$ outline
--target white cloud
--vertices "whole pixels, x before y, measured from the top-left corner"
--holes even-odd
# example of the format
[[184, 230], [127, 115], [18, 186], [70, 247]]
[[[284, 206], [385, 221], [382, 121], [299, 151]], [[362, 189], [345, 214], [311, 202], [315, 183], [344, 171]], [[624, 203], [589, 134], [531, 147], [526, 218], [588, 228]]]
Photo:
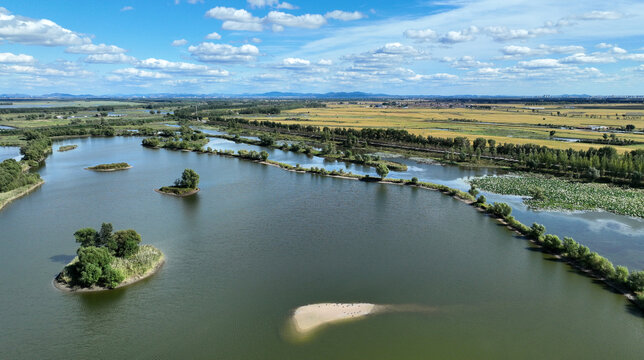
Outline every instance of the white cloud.
[[133, 78], [146, 79], [161, 79], [170, 78], [169, 75], [158, 72], [147, 71], [134, 68], [126, 68], [122, 69], [118, 69], [112, 72], [115, 74]]
[[0, 7], [0, 40], [16, 43], [31, 45], [56, 46], [67, 46], [91, 43], [89, 37], [64, 28], [50, 20], [44, 19], [33, 19], [16, 15], [12, 15], [7, 9]]
[[292, 27], [312, 29], [316, 29], [326, 24], [326, 19], [322, 15], [316, 14], [306, 14], [297, 16], [277, 11], [270, 11], [264, 20], [269, 23], [278, 25], [286, 27]]
[[321, 59], [318, 61], [318, 65], [323, 66], [329, 66], [333, 65], [333, 61], [328, 59]]
[[546, 55], [554, 53], [558, 54], [573, 53], [579, 53], [584, 52], [585, 49], [581, 46], [572, 45], [570, 46], [550, 46], [542, 44], [535, 48], [531, 48], [526, 46], [510, 45], [504, 47], [500, 51], [505, 55], [499, 59], [505, 60], [518, 58], [528, 56]]
[[282, 9], [292, 10], [297, 8], [297, 7], [289, 3], [285, 2], [280, 3], [278, 0], [247, 0], [247, 2], [251, 8], [273, 7], [277, 8]]
[[581, 20], [616, 20], [621, 18], [624, 16], [621, 13], [612, 11], [591, 11], [580, 16], [574, 17]]
[[102, 54], [92, 54], [83, 59], [84, 62], [89, 63], [115, 64], [120, 63], [133, 63], [137, 61], [134, 57], [123, 54], [113, 54], [106, 53]]
[[221, 39], [221, 35], [216, 32], [213, 32], [205, 36], [206, 39], [213, 40], [217, 40]]
[[452, 74], [444, 73], [435, 73], [437, 74], [425, 75], [417, 74], [414, 76], [407, 79], [414, 81], [427, 80], [457, 80], [458, 76]]
[[468, 28], [463, 30], [457, 31], [450, 31], [445, 34], [438, 39], [439, 42], [446, 44], [454, 44], [456, 43], [470, 41], [475, 39], [475, 34], [479, 33], [479, 29], [475, 26], [471, 26]]
[[626, 60], [637, 61], [644, 61], [644, 54], [638, 53], [634, 54], [631, 54], [620, 56], [620, 59]]
[[161, 71], [164, 72], [181, 73], [193, 75], [206, 76], [213, 76], [218, 77], [230, 75], [229, 71], [212, 69], [205, 65], [201, 65], [183, 62], [174, 62], [165, 60], [163, 59], [150, 58], [136, 62], [136, 68], [142, 68]]
[[250, 41], [254, 43], [258, 44], [262, 42], [262, 40], [256, 37], [253, 38], [252, 37]]
[[449, 63], [452, 67], [460, 69], [467, 69], [474, 68], [489, 67], [494, 65], [491, 63], [482, 62], [477, 60], [472, 56], [465, 56], [458, 58], [444, 57], [441, 61]]
[[309, 69], [312, 63], [308, 60], [297, 58], [286, 58], [284, 59], [283, 59], [282, 63], [276, 66], [276, 67], [284, 69], [296, 70]]
[[245, 22], [229, 21], [225, 21], [222, 25], [222, 29], [226, 30], [235, 31], [248, 31], [259, 32], [263, 30], [263, 25], [258, 22]]
[[125, 6], [119, 11], [123, 12], [130, 11], [134, 10], [134, 7], [130, 6]]
[[0, 53], [0, 63], [7, 63], [18, 64], [33, 63], [35, 62], [35, 58], [33, 56], [24, 54], [18, 54], [18, 55], [11, 53]]
[[177, 47], [186, 45], [189, 42], [185, 39], [180, 39], [172, 41], [171, 45]]
[[328, 12], [325, 14], [325, 18], [329, 19], [334, 19], [338, 20], [347, 21], [358, 20], [366, 17], [366, 15], [361, 13], [361, 12], [356, 11], [352, 12], [347, 12], [339, 10], [333, 10], [335, 11]]
[[532, 29], [510, 29], [506, 27], [502, 26], [493, 26], [484, 28], [484, 32], [495, 40], [498, 41], [504, 41], [524, 39], [532, 38], [543, 35], [555, 34], [558, 33], [557, 27], [551, 25]]
[[431, 41], [435, 40], [438, 36], [438, 35], [434, 30], [430, 29], [414, 30], [416, 29], [409, 29], [404, 32], [403, 35], [408, 38], [417, 40], [418, 41]]
[[531, 69], [556, 68], [562, 66], [557, 59], [534, 59], [536, 60], [525, 61], [521, 61], [516, 65], [520, 68]]
[[259, 51], [257, 47], [248, 44], [237, 47], [225, 44], [216, 44], [208, 42], [204, 42], [196, 46], [191, 46], [187, 49], [192, 55], [196, 59], [203, 62], [246, 62], [254, 60], [259, 56]]
[[259, 18], [255, 17], [249, 12], [243, 9], [238, 9], [218, 6], [211, 9], [206, 12], [206, 16], [212, 18], [224, 21], [247, 22], [258, 22], [261, 20]]
[[616, 59], [612, 56], [600, 53], [590, 54], [581, 53], [577, 53], [559, 60], [562, 63], [570, 64], [593, 63], [611, 63], [616, 62]]
[[83, 45], [77, 45], [69, 47], [64, 51], [68, 53], [79, 54], [114, 54], [125, 53], [126, 50], [114, 45], [98, 44], [85, 44]]

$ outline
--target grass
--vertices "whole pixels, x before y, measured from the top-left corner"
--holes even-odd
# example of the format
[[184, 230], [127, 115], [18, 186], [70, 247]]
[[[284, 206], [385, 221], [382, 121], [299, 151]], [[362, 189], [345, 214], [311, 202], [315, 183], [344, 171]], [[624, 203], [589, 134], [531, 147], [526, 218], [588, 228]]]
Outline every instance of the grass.
[[0, 192], [0, 210], [9, 203], [15, 199], [20, 197], [24, 195], [30, 191], [44, 182], [45, 181], [41, 180], [33, 184], [29, 184], [6, 192]]
[[111, 265], [115, 269], [121, 271], [125, 278], [124, 282], [134, 278], [145, 276], [144, 275], [149, 271], [157, 267], [160, 261], [164, 260], [164, 255], [160, 250], [151, 245], [141, 245], [138, 252], [129, 258], [115, 258]]
[[59, 152], [63, 152], [73, 150], [77, 148], [79, 146], [77, 145], [66, 145], [64, 146], [60, 146], [58, 149]]
[[595, 210], [600, 209], [618, 214], [644, 218], [644, 189], [627, 189], [605, 184], [574, 182], [560, 179], [534, 175], [487, 177], [475, 179], [470, 182], [483, 190], [495, 193], [509, 195], [532, 196], [536, 189], [540, 189], [543, 195], [541, 199], [531, 198], [525, 201], [529, 206], [539, 209], [566, 210]]

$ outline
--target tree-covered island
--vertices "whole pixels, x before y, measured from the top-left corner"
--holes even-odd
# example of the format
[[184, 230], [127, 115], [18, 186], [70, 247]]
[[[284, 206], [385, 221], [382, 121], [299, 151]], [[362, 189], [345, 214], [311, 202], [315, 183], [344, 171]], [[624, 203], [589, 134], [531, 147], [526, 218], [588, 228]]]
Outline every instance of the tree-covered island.
[[142, 237], [134, 230], [121, 230], [113, 233], [112, 223], [103, 223], [99, 232], [92, 228], [86, 228], [80, 229], [73, 234], [80, 246], [75, 257], [57, 276], [54, 281], [55, 286], [61, 290], [76, 291], [99, 291], [124, 286], [140, 280], [154, 274], [161, 266], [165, 260], [164, 254], [158, 249], [151, 245], [139, 245]]
[[89, 170], [101, 172], [108, 172], [113, 171], [126, 170], [131, 168], [133, 167], [129, 164], [125, 162], [121, 162], [119, 163], [101, 164], [96, 166], [88, 167], [85, 169]]
[[199, 183], [199, 176], [194, 170], [190, 169], [185, 169], [182, 174], [180, 178], [176, 179], [173, 186], [164, 186], [160, 188], [155, 190], [156, 191], [164, 194], [182, 197], [193, 195], [199, 191], [198, 185]]

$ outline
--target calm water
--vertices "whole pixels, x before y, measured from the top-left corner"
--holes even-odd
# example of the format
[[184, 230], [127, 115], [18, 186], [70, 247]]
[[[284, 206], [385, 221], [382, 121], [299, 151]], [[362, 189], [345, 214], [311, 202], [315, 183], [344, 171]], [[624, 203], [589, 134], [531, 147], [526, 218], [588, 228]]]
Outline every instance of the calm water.
[[[418, 189], [298, 174], [235, 159], [210, 155], [141, 148], [139, 138], [72, 139], [55, 145], [78, 144], [76, 151], [52, 154], [40, 171], [46, 183], [32, 194], [13, 203], [0, 212], [0, 319], [0, 357], [8, 359], [132, 358], [141, 359], [183, 358], [196, 359], [327, 359], [530, 358], [641, 359], [644, 354], [644, 319], [622, 298], [538, 252], [526, 250], [529, 245], [472, 208], [439, 193]], [[115, 229], [132, 228], [165, 252], [168, 262], [156, 276], [127, 288], [98, 294], [63, 294], [51, 285], [52, 278], [76, 252], [72, 232], [84, 226], [98, 227], [102, 221], [113, 222]], [[307, 342], [296, 343], [281, 334], [293, 308], [317, 302], [370, 302], [380, 304], [418, 304], [439, 308], [434, 314], [392, 313], [326, 328]], [[151, 189], [171, 182], [188, 166], [201, 174], [200, 194], [183, 199], [159, 195]], [[99, 173], [82, 170], [86, 166], [125, 160], [134, 166], [130, 171]]]
[[[513, 209], [513, 216], [528, 226], [535, 222], [545, 225], [548, 233], [556, 234], [561, 237], [570, 236], [606, 257], [616, 264], [624, 265], [634, 269], [644, 269], [644, 220], [603, 212], [580, 212], [536, 211], [526, 207], [521, 197], [500, 195], [483, 192], [489, 202], [499, 201], [509, 203]], [[423, 163], [403, 158], [392, 158], [392, 160], [407, 164], [409, 169], [405, 172], [390, 171], [388, 177], [410, 179], [415, 176], [420, 180], [444, 185], [466, 191], [471, 187], [467, 181], [474, 177], [505, 174], [495, 169], [462, 167]], [[239, 143], [212, 137], [207, 147], [223, 150], [230, 149], [236, 151], [241, 149], [258, 151], [265, 150], [270, 154], [270, 159], [293, 165], [299, 164], [303, 167], [323, 167], [329, 170], [343, 170], [356, 174], [377, 176], [373, 168], [355, 164], [330, 161], [320, 157], [312, 157], [301, 154]], [[211, 134], [222, 134], [215, 131], [204, 131]]]
[[19, 147], [14, 147], [0, 146], [0, 162], [1, 162], [8, 159], [13, 159], [11, 158], [18, 160], [21, 158], [20, 149]]

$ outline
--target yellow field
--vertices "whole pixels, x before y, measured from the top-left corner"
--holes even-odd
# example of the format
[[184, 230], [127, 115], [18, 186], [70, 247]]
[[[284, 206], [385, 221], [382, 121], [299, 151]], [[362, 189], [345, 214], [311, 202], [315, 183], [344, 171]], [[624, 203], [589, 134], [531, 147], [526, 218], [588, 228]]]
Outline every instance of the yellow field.
[[[543, 109], [530, 109], [531, 105], [509, 104], [492, 104], [492, 109], [468, 108], [381, 108], [371, 107], [376, 103], [365, 103], [350, 105], [334, 103], [328, 103], [326, 108], [310, 108], [285, 111], [278, 116], [246, 117], [251, 119], [276, 121], [289, 124], [296, 123], [321, 127], [370, 128], [390, 128], [405, 129], [412, 133], [425, 136], [450, 137], [462, 136], [471, 139], [482, 137], [495, 140], [499, 143], [513, 143], [517, 144], [534, 143], [560, 149], [572, 148], [577, 150], [603, 146], [602, 145], [562, 141], [550, 138], [550, 131], [555, 130], [554, 138], [587, 139], [602, 139], [606, 129], [591, 129], [598, 126], [619, 128], [631, 123], [640, 132], [644, 127], [644, 105], [615, 105], [611, 104], [563, 106], [543, 106]], [[644, 135], [633, 133], [614, 133], [620, 139], [628, 139], [643, 143], [629, 146], [615, 146], [621, 152], [644, 148]], [[547, 124], [559, 127], [573, 127], [576, 129], [563, 129], [538, 126], [538, 124]]]

